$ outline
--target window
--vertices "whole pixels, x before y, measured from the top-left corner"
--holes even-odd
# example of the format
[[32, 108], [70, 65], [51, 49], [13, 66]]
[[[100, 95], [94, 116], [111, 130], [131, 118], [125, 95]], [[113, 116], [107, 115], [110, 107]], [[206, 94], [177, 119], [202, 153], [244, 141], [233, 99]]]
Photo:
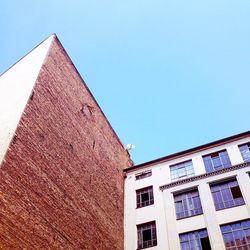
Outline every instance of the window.
[[216, 152], [214, 153], [209, 155], [203, 156], [203, 160], [205, 165], [206, 172], [211, 172], [225, 168], [227, 168], [231, 166], [231, 163], [228, 154], [226, 150], [222, 150], [224, 151]]
[[233, 180], [226, 181], [221, 183], [210, 185], [211, 190], [216, 210], [219, 210], [232, 207], [241, 205], [245, 204], [242, 196], [241, 191], [238, 185], [237, 179], [233, 179]]
[[137, 208], [139, 208], [154, 204], [153, 190], [153, 186], [150, 186], [145, 188], [137, 190], [136, 189], [137, 204]]
[[208, 236], [207, 230], [205, 229], [201, 230], [186, 233], [182, 234], [179, 235], [181, 247], [182, 250], [211, 250], [210, 242]]
[[226, 249], [228, 250], [245, 249], [250, 249], [250, 220], [247, 220], [239, 222], [225, 225], [221, 225], [221, 230], [223, 237]]
[[201, 205], [199, 194], [198, 190], [194, 190], [180, 194], [174, 195], [175, 207], [176, 211], [176, 215], [177, 219], [179, 219], [188, 217], [196, 215], [202, 214], [203, 212]]
[[239, 146], [239, 149], [241, 153], [242, 157], [245, 163], [246, 162], [250, 162], [250, 142], [246, 144], [244, 144]]
[[192, 160], [190, 160], [185, 162], [184, 162], [173, 165], [170, 166], [171, 180], [178, 181], [176, 180], [184, 179], [189, 177], [194, 176], [194, 171], [193, 167]]
[[152, 176], [152, 171], [151, 170], [149, 171], [143, 172], [138, 174], [135, 176], [136, 180], [138, 180]]
[[155, 246], [157, 245], [156, 225], [155, 221], [154, 221], [143, 224], [137, 225], [138, 243], [138, 249], [142, 249]]

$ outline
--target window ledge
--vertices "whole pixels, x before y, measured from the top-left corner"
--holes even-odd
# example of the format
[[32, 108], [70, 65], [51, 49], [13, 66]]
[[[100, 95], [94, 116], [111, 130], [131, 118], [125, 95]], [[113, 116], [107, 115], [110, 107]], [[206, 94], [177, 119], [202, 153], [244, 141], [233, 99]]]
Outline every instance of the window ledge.
[[215, 208], [215, 212], [219, 212], [225, 210], [232, 209], [238, 207], [244, 206], [247, 204], [243, 203], [245, 204], [237, 205], [230, 207], [220, 209], [216, 210]]
[[193, 215], [180, 218], [176, 218], [177, 221], [186, 220], [184, 219], [192, 218], [197, 216], [201, 216], [205, 213], [201, 212], [203, 213]]

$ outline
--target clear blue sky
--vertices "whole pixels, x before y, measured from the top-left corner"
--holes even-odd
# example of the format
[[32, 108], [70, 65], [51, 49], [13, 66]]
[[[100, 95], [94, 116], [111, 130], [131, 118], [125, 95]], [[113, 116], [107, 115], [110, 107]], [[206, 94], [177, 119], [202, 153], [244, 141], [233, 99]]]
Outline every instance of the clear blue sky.
[[131, 153], [133, 159], [136, 164], [147, 161], [218, 139], [249, 130], [250, 116], [250, 0], [208, 0], [204, 1], [196, 0], [82, 0], [40, 0], [20, 1], [2, 0], [0, 4], [0, 53], [1, 59], [0, 72], [2, 72], [49, 35], [56, 33], [123, 143], [132, 143], [137, 146]]

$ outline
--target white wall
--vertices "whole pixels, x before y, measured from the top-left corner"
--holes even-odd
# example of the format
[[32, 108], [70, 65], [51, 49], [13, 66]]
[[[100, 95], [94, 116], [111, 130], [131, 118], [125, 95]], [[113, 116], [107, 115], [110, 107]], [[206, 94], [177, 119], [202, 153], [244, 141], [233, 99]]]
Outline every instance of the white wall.
[[2, 161], [17, 127], [22, 114], [25, 108], [28, 99], [31, 93], [37, 78], [42, 65], [45, 59], [50, 46], [53, 39], [55, 35], [52, 35], [9, 69], [5, 73], [0, 76], [0, 165]]
[[[199, 175], [205, 173], [205, 168], [203, 162], [202, 156], [220, 150], [227, 149], [232, 165], [235, 165], [244, 162], [237, 145], [250, 141], [250, 137], [212, 148], [208, 149], [181, 157], [148, 167], [130, 172], [128, 172], [125, 181], [125, 250], [130, 250], [137, 249], [137, 230], [136, 225], [155, 220], [157, 229], [157, 246], [148, 249], [167, 250], [176, 250], [180, 249], [179, 237], [179, 233], [187, 232], [204, 228], [207, 228], [209, 235], [211, 245], [213, 250], [219, 250], [224, 249], [224, 244], [219, 225], [243, 219], [250, 218], [250, 195], [246, 195], [250, 193], [250, 179], [247, 171], [250, 171], [250, 166], [248, 167], [226, 173], [187, 183], [160, 191], [159, 187], [171, 182], [169, 166], [181, 162], [192, 159], [195, 173], [195, 175]], [[219, 211], [215, 211], [210, 188], [208, 183], [219, 179], [236, 175], [245, 201], [246, 205], [231, 208]], [[175, 209], [174, 205], [173, 192], [180, 191], [194, 186], [198, 186], [199, 193], [203, 208], [203, 214], [185, 219], [176, 220]], [[142, 188], [153, 185], [154, 193], [154, 204], [146, 207], [136, 209], [136, 190]], [[135, 175], [148, 169], [152, 169], [152, 176], [139, 180], [135, 180]]]

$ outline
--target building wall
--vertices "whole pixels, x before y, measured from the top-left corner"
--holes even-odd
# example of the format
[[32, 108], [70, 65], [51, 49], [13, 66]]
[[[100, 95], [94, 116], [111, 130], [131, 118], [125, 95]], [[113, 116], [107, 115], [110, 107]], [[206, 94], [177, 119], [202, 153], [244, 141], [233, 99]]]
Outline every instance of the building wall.
[[[182, 156], [160, 163], [153, 164], [140, 169], [131, 170], [126, 173], [125, 188], [125, 250], [137, 249], [137, 229], [136, 225], [156, 220], [157, 236], [157, 246], [148, 249], [152, 249], [163, 250], [163, 249], [176, 250], [180, 249], [179, 234], [205, 228], [207, 228], [209, 235], [210, 243], [213, 250], [220, 250], [225, 249], [224, 244], [219, 225], [250, 218], [250, 180], [249, 176], [250, 166], [224, 173], [182, 184], [166, 188], [161, 191], [159, 187], [171, 182], [169, 166], [175, 164], [192, 159], [195, 175], [200, 175], [206, 173], [202, 157], [204, 155], [226, 149], [229, 155], [232, 165], [242, 164], [243, 160], [238, 145], [250, 141], [249, 135], [248, 137], [196, 152], [190, 153], [188, 155]], [[238, 182], [245, 201], [245, 205], [230, 208], [218, 211], [215, 211], [214, 203], [212, 197], [209, 184], [214, 181], [224, 179], [232, 176], [236, 176]], [[178, 220], [177, 221], [176, 217], [173, 193], [191, 188], [197, 186], [202, 204], [203, 214]], [[136, 190], [146, 187], [153, 185], [154, 197], [154, 204], [140, 208], [136, 208]], [[139, 180], [135, 179], [136, 174], [152, 169], [152, 176]]]
[[53, 39], [53, 35], [47, 39], [36, 49], [32, 51], [9, 69], [2, 75], [0, 77], [0, 143], [0, 164], [8, 148], [12, 138], [18, 125], [19, 121], [24, 110], [28, 99], [34, 86], [36, 80], [49, 48]]
[[0, 249], [113, 249], [123, 249], [123, 229], [124, 189], [123, 169], [131, 165], [129, 155], [114, 132], [87, 88], [58, 40], [55, 37], [48, 53], [18, 126], [0, 169]]

